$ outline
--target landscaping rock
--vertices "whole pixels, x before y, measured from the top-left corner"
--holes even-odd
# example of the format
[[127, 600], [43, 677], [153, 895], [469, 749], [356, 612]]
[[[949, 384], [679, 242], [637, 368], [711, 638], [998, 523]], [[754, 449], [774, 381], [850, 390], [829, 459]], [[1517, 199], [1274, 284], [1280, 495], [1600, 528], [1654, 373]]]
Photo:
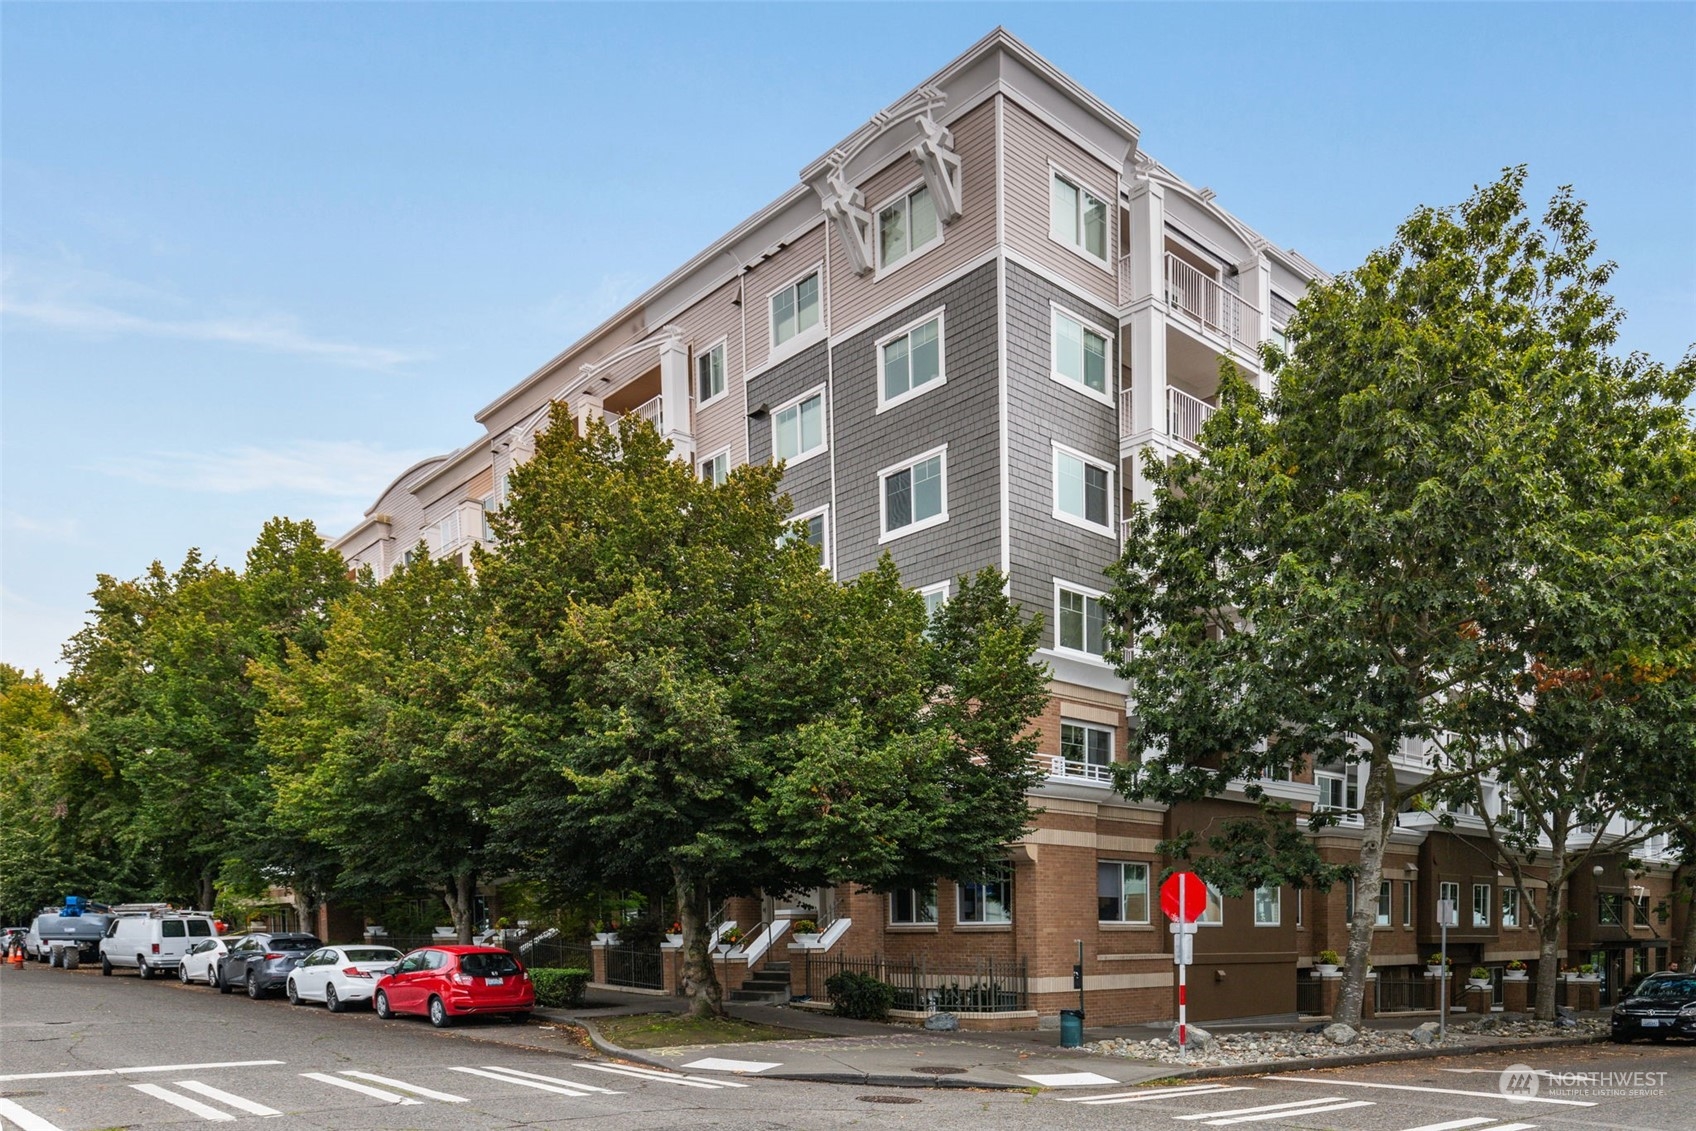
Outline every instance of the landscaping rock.
[[1359, 1038], [1358, 1032], [1351, 1026], [1341, 1023], [1335, 1023], [1326, 1027], [1322, 1034], [1325, 1040], [1335, 1045], [1342, 1046], [1347, 1046], [1355, 1044]]
[[[1200, 1027], [1192, 1024], [1187, 1026], [1186, 1034], [1187, 1044], [1190, 1049], [1207, 1051], [1217, 1047], [1217, 1042], [1210, 1032]], [[1175, 1024], [1166, 1039], [1174, 1049], [1180, 1045], [1178, 1028]]]
[[1415, 1042], [1423, 1047], [1429, 1047], [1435, 1044], [1438, 1039], [1435, 1029], [1428, 1029], [1422, 1026], [1410, 1032], [1410, 1036]]
[[953, 1014], [945, 1012], [939, 1012], [927, 1017], [924, 1022], [924, 1029], [934, 1031], [951, 1032], [959, 1029], [959, 1022], [957, 1017]]

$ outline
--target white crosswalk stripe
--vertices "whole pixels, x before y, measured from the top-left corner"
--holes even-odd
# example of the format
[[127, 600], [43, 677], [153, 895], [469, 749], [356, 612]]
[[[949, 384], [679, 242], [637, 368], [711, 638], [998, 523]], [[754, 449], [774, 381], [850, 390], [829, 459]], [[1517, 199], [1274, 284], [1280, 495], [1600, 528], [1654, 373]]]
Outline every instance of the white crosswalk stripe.
[[1345, 1107], [1374, 1106], [1373, 1101], [1346, 1101], [1338, 1097], [1321, 1097], [1319, 1098], [1242, 1108], [1177, 1116], [1173, 1118], [1182, 1121], [1204, 1121], [1211, 1126], [1219, 1126], [1242, 1122], [1253, 1122], [1290, 1116], [1305, 1115], [1321, 1111], [1341, 1110], [1341, 1107], [1316, 1105], [1341, 1105]]
[[62, 1131], [59, 1127], [42, 1117], [26, 1109], [9, 1099], [0, 1098], [0, 1116], [10, 1123], [15, 1125], [22, 1131]]
[[1086, 1105], [1115, 1105], [1197, 1095], [1214, 1094], [1255, 1089], [1247, 1085], [1230, 1086], [1217, 1084], [1201, 1084], [1197, 1085], [1135, 1090], [1130, 1092], [1089, 1095], [1069, 1095], [1054, 1097], [1060, 1101]]
[[[1266, 1079], [1317, 1085], [1325, 1088], [1345, 1086], [1467, 1097], [1476, 1097], [1497, 1100], [1509, 1099], [1499, 1091], [1478, 1091], [1334, 1078], [1307, 1077], [1298, 1075], [1272, 1075]], [[1513, 1102], [1534, 1103], [1580, 1107], [1596, 1107], [1596, 1102], [1552, 1097], [1520, 1095], [1513, 1097]]]
[[368, 1081], [442, 1102], [451, 1103], [462, 1103], [467, 1102], [465, 1098], [387, 1077], [361, 1071], [343, 1070], [340, 1075]]
[[560, 1095], [581, 1098], [589, 1095], [590, 1093], [567, 1086], [564, 1081], [557, 1083], [546, 1083], [539, 1080], [528, 1080], [510, 1076], [500, 1072], [468, 1067], [454, 1066], [448, 1070], [530, 1088]]
[[1490, 1123], [1494, 1121], [1494, 1117], [1469, 1117], [1465, 1118], [1408, 1129], [1408, 1131], [1459, 1131], [1459, 1129], [1477, 1127], [1477, 1125]]
[[682, 1086], [708, 1089], [749, 1087], [746, 1083], [724, 1079], [710, 1079], [686, 1076], [659, 1070], [629, 1066], [615, 1066], [584, 1063], [577, 1066], [586, 1069], [675, 1084]]
[[420, 1105], [422, 1101], [411, 1097], [387, 1091], [349, 1080], [323, 1073], [301, 1073], [302, 1077], [359, 1093], [397, 1105]]
[[588, 1093], [607, 1095], [620, 1095], [624, 1093], [588, 1084], [501, 1066], [486, 1066], [484, 1068], [489, 1071], [512, 1077], [517, 1077], [557, 1084]]
[[237, 1117], [227, 1112], [174, 1092], [162, 1086], [148, 1083], [128, 1085], [133, 1089], [156, 1098], [209, 1121], [234, 1121]]
[[282, 1112], [267, 1106], [198, 1081], [190, 1080], [177, 1081], [178, 1087], [197, 1093], [236, 1109], [247, 1113], [264, 1117], [282, 1116]]

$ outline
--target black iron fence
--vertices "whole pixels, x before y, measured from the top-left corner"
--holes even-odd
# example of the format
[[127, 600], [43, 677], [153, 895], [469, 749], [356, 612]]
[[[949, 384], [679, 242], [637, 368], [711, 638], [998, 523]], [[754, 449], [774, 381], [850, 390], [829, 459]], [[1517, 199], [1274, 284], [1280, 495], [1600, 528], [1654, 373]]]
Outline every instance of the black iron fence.
[[1311, 976], [1311, 971], [1303, 970], [1297, 972], [1296, 995], [1297, 1014], [1312, 1016], [1322, 1013], [1322, 980]]
[[919, 956], [896, 959], [879, 956], [816, 955], [808, 953], [805, 966], [806, 995], [817, 1000], [827, 999], [826, 982], [834, 973], [851, 972], [869, 975], [896, 988], [893, 1009], [927, 1012], [1008, 1012], [1028, 1009], [1027, 961], [986, 958], [967, 963], [938, 963]]
[[1410, 972], [1384, 969], [1377, 971], [1376, 984], [1375, 1012], [1379, 1014], [1424, 1011], [1430, 1008], [1428, 980], [1420, 968]]
[[607, 984], [637, 988], [662, 989], [664, 984], [662, 952], [656, 947], [645, 947], [631, 944], [609, 945], [605, 950]]
[[[587, 943], [571, 942], [557, 938], [525, 938], [517, 932], [511, 932], [493, 943], [512, 954], [528, 968], [571, 968], [592, 969], [592, 951]], [[457, 938], [432, 935], [386, 936], [373, 937], [368, 945], [391, 947], [404, 953], [424, 946], [457, 944]]]

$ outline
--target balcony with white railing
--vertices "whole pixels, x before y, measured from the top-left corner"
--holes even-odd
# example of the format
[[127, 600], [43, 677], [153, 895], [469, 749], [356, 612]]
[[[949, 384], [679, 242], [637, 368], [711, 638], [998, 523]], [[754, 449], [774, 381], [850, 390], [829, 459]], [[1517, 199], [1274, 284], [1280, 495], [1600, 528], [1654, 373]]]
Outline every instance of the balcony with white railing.
[[1173, 387], [1167, 388], [1168, 433], [1172, 440], [1194, 449], [1199, 449], [1198, 437], [1202, 427], [1217, 410], [1216, 406]]
[[1165, 296], [1174, 320], [1186, 323], [1248, 358], [1254, 358], [1260, 337], [1261, 314], [1257, 308], [1190, 263], [1169, 252], [1165, 255]]
[[1111, 786], [1113, 779], [1113, 770], [1111, 765], [1068, 759], [1060, 755], [1046, 756], [1049, 763], [1048, 776], [1050, 780], [1106, 786]]
[[664, 428], [663, 400], [661, 396], [656, 396], [623, 413], [607, 410], [604, 415], [610, 426], [626, 414], [647, 420], [653, 424], [656, 430], [663, 432]]

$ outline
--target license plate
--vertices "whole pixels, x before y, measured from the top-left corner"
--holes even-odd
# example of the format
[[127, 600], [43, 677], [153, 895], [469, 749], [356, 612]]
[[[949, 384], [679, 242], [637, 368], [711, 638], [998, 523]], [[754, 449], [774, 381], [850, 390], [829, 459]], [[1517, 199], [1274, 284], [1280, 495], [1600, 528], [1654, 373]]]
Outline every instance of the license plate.
[[504, 977], [487, 977], [484, 984], [492, 986], [504, 984]]
[[1640, 1021], [1641, 1026], [1646, 1028], [1651, 1027], [1659, 1027], [1662, 1023], [1661, 1019], [1651, 1018], [1645, 1018]]

